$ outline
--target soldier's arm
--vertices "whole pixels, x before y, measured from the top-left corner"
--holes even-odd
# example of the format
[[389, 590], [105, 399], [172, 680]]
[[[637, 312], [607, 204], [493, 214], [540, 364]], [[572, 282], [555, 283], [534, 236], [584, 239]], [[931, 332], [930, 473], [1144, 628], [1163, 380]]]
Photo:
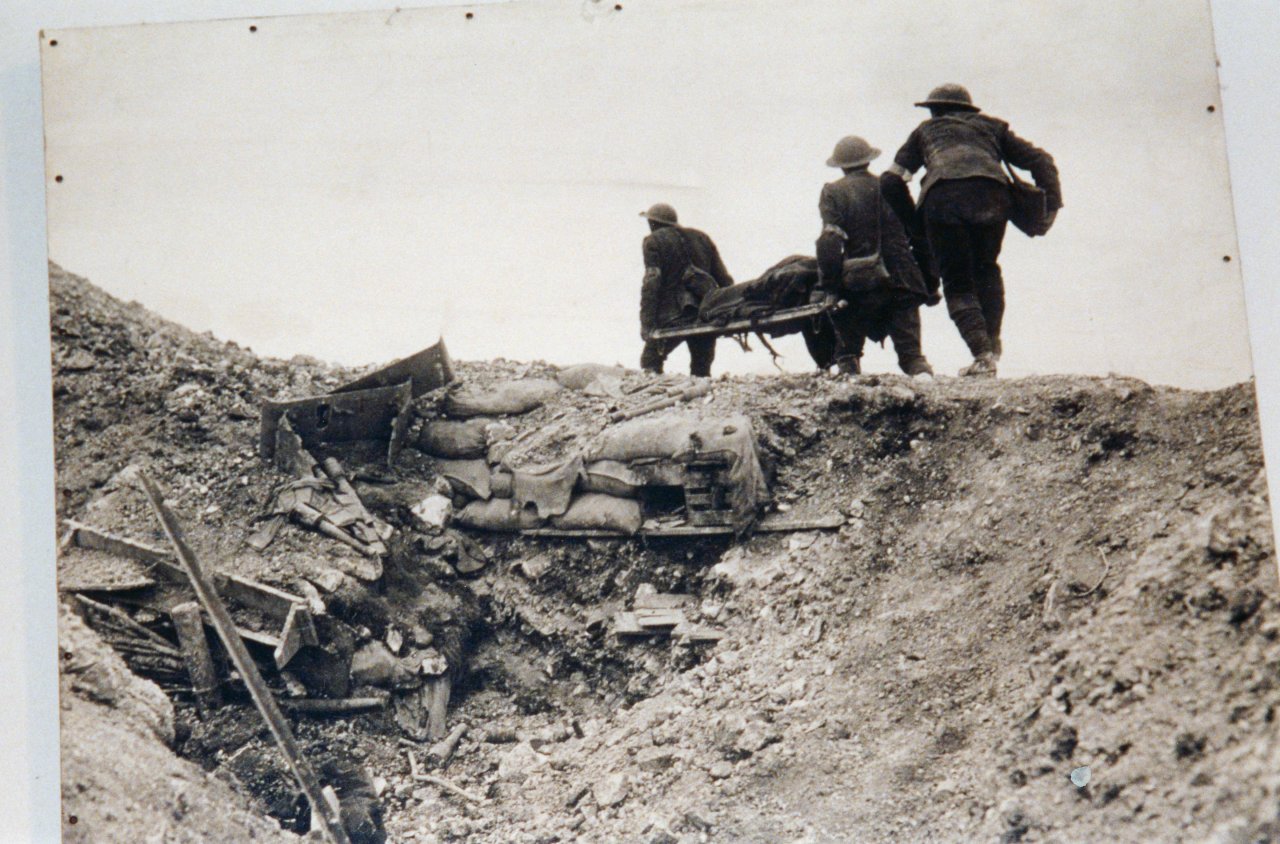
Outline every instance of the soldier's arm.
[[882, 196], [893, 214], [913, 237], [922, 234], [917, 216], [915, 203], [905, 182], [898, 174], [887, 171], [880, 176], [880, 188]]
[[913, 174], [925, 164], [919, 137], [919, 129], [913, 131], [907, 140], [895, 155], [893, 163], [881, 177], [889, 176], [903, 183], [905, 190], [905, 184], [911, 181]]
[[1008, 130], [1003, 134], [1002, 151], [1006, 160], [1014, 166], [1029, 171], [1032, 175], [1036, 185], [1045, 191], [1048, 210], [1054, 212], [1063, 206], [1058, 170], [1051, 155]]
[[819, 201], [819, 212], [824, 225], [815, 246], [819, 268], [820, 285], [828, 289], [835, 289], [841, 277], [845, 242], [848, 236], [840, 225], [842, 217], [839, 212], [836, 194], [829, 184], [822, 188]]
[[728, 287], [733, 285], [734, 281], [723, 262], [716, 246], [708, 237], [707, 241], [711, 263], [711, 274], [720, 288]]
[[658, 304], [662, 281], [662, 275], [659, 262], [658, 248], [651, 237], [646, 237], [643, 246], [645, 272], [642, 282], [640, 302], [641, 339], [648, 341], [648, 335], [656, 326]]

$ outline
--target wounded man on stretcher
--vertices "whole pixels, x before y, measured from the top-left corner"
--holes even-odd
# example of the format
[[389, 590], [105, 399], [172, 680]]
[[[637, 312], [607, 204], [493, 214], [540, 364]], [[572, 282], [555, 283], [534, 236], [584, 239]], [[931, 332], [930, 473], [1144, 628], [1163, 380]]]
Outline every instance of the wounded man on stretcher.
[[[740, 337], [754, 332], [776, 357], [766, 338], [800, 333], [815, 364], [823, 371], [838, 364], [842, 371], [856, 373], [866, 338], [878, 343], [891, 336], [903, 371], [911, 375], [932, 371], [920, 350], [920, 325], [918, 309], [928, 298], [899, 284], [876, 255], [871, 259], [849, 259], [836, 264], [842, 271], [823, 275], [818, 258], [794, 254], [771, 267], [758, 278], [709, 292], [686, 324], [659, 330], [653, 336], [674, 339], [706, 335]], [[825, 245], [820, 238], [818, 245], [821, 255]]]

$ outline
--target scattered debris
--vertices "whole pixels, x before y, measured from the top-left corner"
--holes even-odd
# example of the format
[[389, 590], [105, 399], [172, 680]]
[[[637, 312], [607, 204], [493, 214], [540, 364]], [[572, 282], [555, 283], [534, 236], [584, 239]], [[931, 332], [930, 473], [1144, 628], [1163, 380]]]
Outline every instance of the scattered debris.
[[415, 398], [440, 387], [450, 384], [455, 379], [453, 365], [442, 338], [437, 343], [413, 355], [396, 361], [335, 389], [334, 394], [365, 391], [380, 388], [395, 387], [407, 381], [411, 384], [411, 396]]
[[432, 745], [428, 751], [428, 760], [437, 767], [442, 769], [447, 766], [462, 739], [466, 735], [468, 728], [466, 724], [459, 724], [444, 738]]
[[205, 632], [200, 606], [197, 602], [185, 602], [173, 608], [170, 613], [191, 681], [193, 694], [202, 715], [208, 715], [221, 704], [220, 688]]
[[711, 382], [707, 380], [695, 384], [669, 397], [651, 402], [640, 407], [624, 411], [616, 411], [610, 415], [610, 421], [616, 423], [636, 418], [640, 416], [675, 406], [675, 405], [709, 395], [711, 391]]
[[287, 419], [291, 428], [304, 444], [332, 443], [374, 439], [388, 441], [387, 464], [393, 464], [404, 442], [404, 435], [411, 418], [412, 382], [406, 381], [399, 385], [292, 400], [268, 401], [263, 402], [259, 440], [260, 457], [269, 461], [275, 459], [281, 419]]
[[[266, 633], [241, 626], [236, 628], [241, 638], [271, 648], [278, 668], [283, 668], [302, 645], [318, 645], [310, 611], [304, 599], [273, 587], [238, 576], [213, 572], [212, 584], [229, 598], [274, 620], [281, 625], [279, 634]], [[79, 547], [115, 554], [146, 564], [149, 572], [165, 583], [186, 587], [190, 583], [173, 555], [159, 549], [69, 519], [66, 523], [68, 547]], [[171, 612], [173, 608], [189, 599], [189, 591], [179, 595], [158, 588], [131, 593], [134, 599], [163, 612]]]
[[323, 833], [332, 844], [351, 844], [341, 821], [336, 793], [330, 798], [322, 793], [316, 775], [302, 754], [273, 696], [244, 645], [212, 581], [205, 574], [201, 564], [184, 540], [182, 530], [158, 489], [145, 473], [138, 471], [136, 477], [170, 540], [203, 609], [210, 615], [215, 629], [242, 680], [271, 731], [282, 754], [297, 780]]
[[322, 715], [345, 715], [385, 708], [390, 700], [389, 696], [366, 696], [340, 699], [292, 699], [284, 701], [283, 705], [289, 710], [305, 714]]

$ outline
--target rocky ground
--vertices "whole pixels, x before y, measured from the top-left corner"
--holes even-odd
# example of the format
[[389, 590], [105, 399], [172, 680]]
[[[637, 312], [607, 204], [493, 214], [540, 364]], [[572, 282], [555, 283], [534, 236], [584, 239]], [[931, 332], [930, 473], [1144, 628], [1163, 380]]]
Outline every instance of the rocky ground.
[[[422, 625], [463, 664], [449, 719], [470, 729], [447, 767], [427, 762], [427, 744], [407, 739], [390, 713], [293, 720], [308, 753], [358, 761], [376, 779], [391, 841], [700, 841], [1268, 841], [1280, 838], [1280, 675], [1280, 598], [1252, 385], [1208, 393], [1151, 387], [1131, 379], [1067, 377], [918, 383], [896, 376], [719, 378], [697, 414], [748, 413], [774, 479], [774, 507], [792, 517], [843, 514], [838, 531], [758, 535], [746, 541], [538, 540], [471, 534], [488, 564], [473, 576], [457, 574], [457, 548], [420, 533], [407, 508], [432, 487], [433, 461], [410, 449], [391, 472], [376, 466], [376, 447], [337, 450], [369, 507], [398, 529], [385, 564], [377, 569], [343, 545], [290, 525], [263, 554], [243, 544], [284, 477], [256, 457], [258, 404], [263, 397], [320, 394], [358, 374], [302, 358], [280, 362], [178, 327], [51, 268], [58, 514], [162, 545], [145, 502], [117, 476], [127, 464], [142, 465], [161, 483], [207, 563], [298, 592], [317, 592], [357, 646]], [[218, 824], [247, 817], [245, 806], [275, 816], [242, 823], [267, 839], [305, 830], [305, 813], [255, 713], [242, 697], [202, 721], [179, 689], [170, 704], [153, 684], [125, 672], [116, 698], [80, 688], [64, 663], [63, 771], [68, 841], [92, 818], [97, 840], [228, 840]], [[597, 621], [650, 588], [690, 595], [690, 616], [726, 634], [720, 643], [622, 642]], [[530, 452], [550, 452], [605, 428], [606, 411], [631, 399], [566, 391], [510, 425], [532, 433]], [[464, 385], [552, 373], [545, 364], [458, 364]], [[63, 649], [93, 648], [105, 664], [115, 656], [67, 612]], [[474, 803], [412, 776], [413, 761], [479, 798]], [[135, 760], [144, 778], [103, 760]], [[438, 397], [423, 396], [417, 410], [432, 416]], [[1069, 775], [1087, 766], [1090, 781], [1078, 787]], [[654, 380], [630, 372], [625, 390]]]

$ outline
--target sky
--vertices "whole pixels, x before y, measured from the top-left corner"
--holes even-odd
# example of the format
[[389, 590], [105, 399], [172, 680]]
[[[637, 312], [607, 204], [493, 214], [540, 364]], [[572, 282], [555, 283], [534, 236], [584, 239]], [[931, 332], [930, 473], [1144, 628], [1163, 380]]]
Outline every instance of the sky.
[[[344, 364], [382, 363], [444, 338], [455, 357], [637, 364], [642, 209], [664, 200], [715, 239], [732, 274], [745, 281], [791, 253], [813, 253], [820, 186], [839, 175], [823, 163], [841, 135], [860, 133], [885, 152], [872, 169], [882, 169], [926, 112], [911, 105], [942, 81], [966, 83], [980, 106], [1056, 156], [1066, 205], [1049, 237], [1031, 240], [1011, 228], [1002, 260], [1008, 293], [1003, 374], [1120, 372], [1160, 383], [1207, 388], [1245, 380], [1250, 366], [1208, 7], [1202, 0], [1124, 3], [994, 0], [978, 15], [968, 2], [938, 2], [930, 15], [908, 15], [892, 2], [628, 0], [622, 5], [584, 0], [457, 8], [49, 31], [42, 48], [50, 258], [113, 293], [191, 327], [281, 358], [301, 353]], [[925, 349], [940, 372], [954, 372], [969, 356], [940, 306], [924, 312]], [[763, 348], [748, 354], [721, 341], [715, 371], [773, 372]], [[787, 370], [812, 369], [798, 336], [777, 343]], [[895, 370], [893, 354], [875, 346], [863, 364], [868, 371]], [[672, 370], [688, 366], [683, 348], [668, 361]]]

